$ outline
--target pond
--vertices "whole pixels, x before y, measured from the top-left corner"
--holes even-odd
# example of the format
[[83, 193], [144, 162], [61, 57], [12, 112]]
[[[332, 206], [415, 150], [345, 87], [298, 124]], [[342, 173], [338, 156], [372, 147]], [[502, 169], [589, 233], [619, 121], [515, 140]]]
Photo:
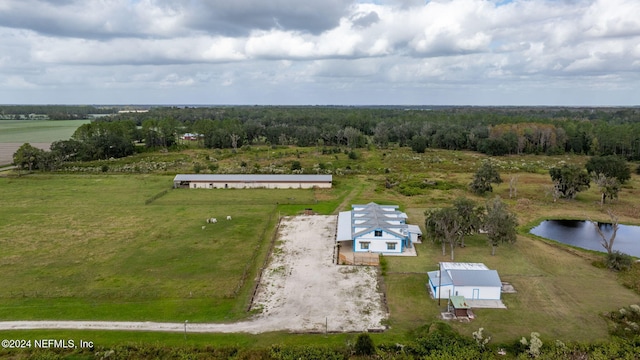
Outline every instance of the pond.
[[[537, 226], [531, 229], [530, 233], [542, 237], [585, 249], [606, 252], [601, 244], [602, 240], [592, 224], [588, 221], [576, 220], [545, 220]], [[640, 226], [626, 225], [620, 225], [614, 242], [613, 249], [633, 256], [640, 257]], [[612, 234], [613, 228], [611, 224], [603, 223], [597, 223], [607, 238]]]

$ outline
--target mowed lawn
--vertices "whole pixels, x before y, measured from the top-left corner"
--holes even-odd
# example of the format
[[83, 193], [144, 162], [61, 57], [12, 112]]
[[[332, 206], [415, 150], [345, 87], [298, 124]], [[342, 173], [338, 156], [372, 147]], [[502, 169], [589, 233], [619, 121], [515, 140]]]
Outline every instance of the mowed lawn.
[[[0, 319], [83, 319], [106, 320], [205, 321], [232, 321], [246, 316], [245, 307], [257, 268], [261, 265], [277, 218], [276, 203], [314, 203], [314, 190], [205, 190], [171, 189], [172, 176], [62, 175], [34, 175], [0, 179], [0, 274]], [[167, 189], [167, 194], [147, 206], [144, 201]], [[205, 218], [216, 217], [218, 224], [206, 224]]]

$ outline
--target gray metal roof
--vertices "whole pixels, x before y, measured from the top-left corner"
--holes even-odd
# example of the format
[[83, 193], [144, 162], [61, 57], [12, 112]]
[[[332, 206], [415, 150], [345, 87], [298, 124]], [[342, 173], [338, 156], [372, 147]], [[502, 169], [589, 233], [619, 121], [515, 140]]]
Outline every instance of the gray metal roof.
[[[444, 286], [451, 285], [453, 284], [452, 280], [446, 271], [441, 272], [437, 270], [435, 271], [428, 272], [428, 276], [431, 281], [434, 285]], [[440, 274], [442, 275], [442, 279], [440, 280], [437, 278], [441, 275]]]
[[234, 182], [306, 182], [332, 182], [332, 175], [303, 175], [289, 174], [285, 175], [275, 174], [179, 174], [174, 177], [174, 182], [187, 181], [205, 181], [219, 182], [223, 181]]
[[344, 211], [339, 213], [338, 218], [338, 226], [337, 230], [336, 241], [341, 241], [352, 240], [352, 230], [351, 225], [352, 227], [351, 216], [351, 211]]
[[476, 286], [497, 287], [501, 287], [501, 281], [496, 270], [447, 270], [453, 282], [454, 286]]
[[[353, 237], [370, 232], [374, 230], [381, 229], [401, 238], [408, 236], [408, 228], [406, 224], [394, 224], [390, 221], [401, 221], [406, 218], [407, 215], [397, 210], [397, 206], [394, 205], [384, 206], [372, 202], [365, 205], [352, 205], [352, 225], [355, 226], [364, 228], [366, 229], [352, 235]], [[394, 210], [385, 210], [384, 208], [391, 208]]]

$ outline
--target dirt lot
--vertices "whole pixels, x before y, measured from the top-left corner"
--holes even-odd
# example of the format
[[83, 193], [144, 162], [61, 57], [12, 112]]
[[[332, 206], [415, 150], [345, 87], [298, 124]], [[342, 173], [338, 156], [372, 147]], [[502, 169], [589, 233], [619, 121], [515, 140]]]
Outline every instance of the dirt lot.
[[387, 316], [381, 295], [377, 290], [377, 269], [373, 267], [340, 266], [332, 264], [334, 238], [337, 216], [309, 216], [287, 217], [282, 220], [278, 236], [278, 243], [274, 250], [270, 263], [264, 271], [253, 308], [263, 310], [250, 321], [225, 324], [129, 322], [75, 321], [14, 321], [0, 322], [0, 330], [15, 329], [75, 329], [189, 332], [239, 332], [258, 333], [274, 331], [308, 332], [358, 332], [384, 328], [381, 323]]
[[273, 329], [280, 329], [294, 331], [325, 331], [325, 324], [328, 330], [344, 332], [383, 328], [381, 322], [387, 315], [377, 288], [377, 269], [372, 267], [338, 266], [332, 263], [334, 240], [337, 216], [315, 216], [286, 217], [281, 223], [279, 237], [280, 243], [274, 250], [270, 264], [263, 274], [258, 294], [254, 303], [254, 308], [262, 308], [263, 312], [256, 320]]
[[[0, 143], [0, 165], [7, 165], [13, 163], [13, 155], [23, 143]], [[49, 151], [51, 143], [31, 143], [32, 146]]]

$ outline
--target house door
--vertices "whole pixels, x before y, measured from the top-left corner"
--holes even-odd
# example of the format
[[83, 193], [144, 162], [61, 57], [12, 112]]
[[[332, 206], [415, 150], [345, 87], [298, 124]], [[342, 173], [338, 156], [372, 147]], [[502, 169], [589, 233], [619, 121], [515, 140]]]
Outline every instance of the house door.
[[472, 299], [479, 299], [479, 289], [473, 289], [473, 294]]

